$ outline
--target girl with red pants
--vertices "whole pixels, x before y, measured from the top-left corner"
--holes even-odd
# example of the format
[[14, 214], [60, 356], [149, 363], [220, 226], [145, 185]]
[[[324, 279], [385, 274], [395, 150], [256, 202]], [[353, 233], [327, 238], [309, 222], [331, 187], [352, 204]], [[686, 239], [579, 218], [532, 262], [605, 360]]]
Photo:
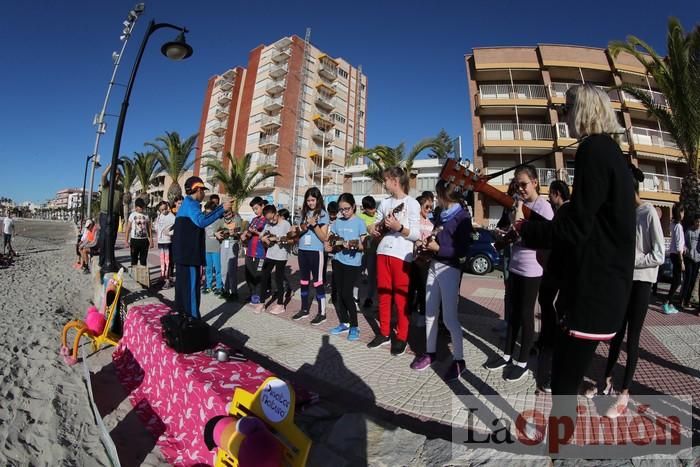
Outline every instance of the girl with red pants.
[[[408, 195], [409, 187], [408, 173], [398, 167], [391, 167], [383, 171], [384, 186], [391, 196], [381, 201], [376, 215], [377, 221], [370, 229], [372, 236], [379, 239], [377, 250], [377, 280], [378, 288], [380, 333], [367, 345], [370, 349], [391, 343], [391, 355], [399, 355], [405, 352], [408, 337], [409, 323], [408, 296], [411, 264], [413, 260], [413, 243], [420, 237], [420, 206], [416, 200]], [[397, 311], [397, 324], [393, 343], [390, 336], [391, 310], [395, 303]]]

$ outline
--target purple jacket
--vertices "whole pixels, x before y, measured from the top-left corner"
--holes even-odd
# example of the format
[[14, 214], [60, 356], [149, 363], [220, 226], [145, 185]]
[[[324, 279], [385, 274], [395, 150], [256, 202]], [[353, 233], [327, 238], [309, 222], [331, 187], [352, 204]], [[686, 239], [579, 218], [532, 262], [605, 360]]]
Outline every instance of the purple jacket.
[[439, 217], [436, 221], [436, 227], [442, 227], [442, 230], [437, 234], [436, 238], [439, 245], [439, 250], [434, 258], [435, 260], [448, 265], [459, 268], [461, 267], [461, 260], [467, 256], [470, 244], [472, 240], [471, 236], [472, 232], [472, 223], [470, 215], [467, 209], [462, 208], [454, 215], [443, 224]]

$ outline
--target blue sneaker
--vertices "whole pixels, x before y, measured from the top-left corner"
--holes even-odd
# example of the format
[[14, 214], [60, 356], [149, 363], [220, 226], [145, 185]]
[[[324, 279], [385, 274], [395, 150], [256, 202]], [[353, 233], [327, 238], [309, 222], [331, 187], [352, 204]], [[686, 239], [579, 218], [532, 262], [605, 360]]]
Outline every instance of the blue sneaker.
[[667, 315], [678, 313], [678, 310], [672, 305], [668, 304], [664, 304], [662, 307], [662, 312]]
[[331, 335], [338, 335], [349, 331], [349, 328], [350, 329], [348, 325], [343, 323], [340, 323], [339, 325], [329, 331]]
[[351, 327], [349, 328], [348, 339], [350, 341], [355, 341], [359, 340], [360, 335], [360, 331], [358, 327]]

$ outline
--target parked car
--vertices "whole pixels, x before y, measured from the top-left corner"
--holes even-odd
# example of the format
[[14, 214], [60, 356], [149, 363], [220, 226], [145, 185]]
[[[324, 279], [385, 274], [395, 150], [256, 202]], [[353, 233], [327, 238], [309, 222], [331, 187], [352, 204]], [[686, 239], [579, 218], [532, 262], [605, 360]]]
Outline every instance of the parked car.
[[492, 271], [493, 269], [502, 265], [502, 255], [494, 248], [495, 238], [492, 232], [482, 228], [478, 228], [473, 232], [468, 254], [464, 263], [463, 271], [479, 275], [483, 275]]

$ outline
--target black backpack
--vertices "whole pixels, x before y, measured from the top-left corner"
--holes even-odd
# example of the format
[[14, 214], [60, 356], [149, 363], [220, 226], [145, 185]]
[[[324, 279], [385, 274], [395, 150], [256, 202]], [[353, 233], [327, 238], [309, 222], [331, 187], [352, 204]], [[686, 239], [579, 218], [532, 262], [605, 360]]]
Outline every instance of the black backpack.
[[206, 349], [210, 346], [209, 332], [210, 326], [203, 320], [185, 316], [177, 313], [163, 315], [160, 319], [162, 326], [162, 336], [167, 345], [178, 353], [189, 354], [202, 351]]

